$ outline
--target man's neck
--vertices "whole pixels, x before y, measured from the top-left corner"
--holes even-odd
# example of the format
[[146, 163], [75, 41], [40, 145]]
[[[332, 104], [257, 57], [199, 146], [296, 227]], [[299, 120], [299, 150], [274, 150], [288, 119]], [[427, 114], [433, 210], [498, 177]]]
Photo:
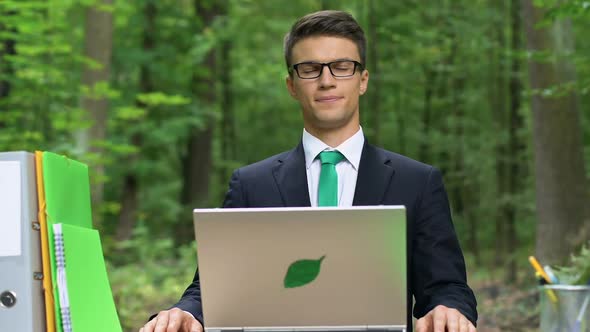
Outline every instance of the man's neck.
[[354, 125], [343, 128], [325, 129], [318, 129], [305, 126], [305, 130], [309, 133], [323, 142], [330, 147], [335, 148], [342, 144], [345, 141], [357, 133], [360, 128], [359, 124]]

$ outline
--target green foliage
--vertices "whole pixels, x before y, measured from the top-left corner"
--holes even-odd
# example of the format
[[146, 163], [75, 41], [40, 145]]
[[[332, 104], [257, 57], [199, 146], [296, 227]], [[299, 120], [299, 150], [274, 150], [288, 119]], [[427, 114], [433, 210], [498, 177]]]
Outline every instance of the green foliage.
[[543, 1], [539, 1], [539, 5], [544, 7], [548, 7], [549, 11], [547, 17], [548, 19], [567, 18], [572, 18], [576, 19], [583, 18], [590, 18], [590, 3], [585, 0], [555, 1], [556, 0], [549, 1], [545, 0]]
[[190, 103], [190, 99], [177, 95], [173, 95], [169, 96], [161, 92], [155, 92], [153, 93], [143, 93], [137, 95], [137, 100], [142, 103], [149, 107], [168, 105], [173, 106], [186, 105]]
[[566, 266], [556, 267], [555, 272], [561, 284], [580, 285], [590, 284], [590, 241], [585, 245], [583, 246], [578, 254], [572, 254], [570, 265]]
[[196, 267], [196, 249], [195, 242], [176, 248], [170, 238], [155, 238], [144, 223], [140, 223], [134, 231], [134, 235], [131, 240], [120, 242], [113, 242], [110, 238], [103, 240], [105, 254], [110, 257], [108, 267], [109, 276], [119, 315], [125, 331], [134, 331], [147, 322], [150, 315], [155, 314], [175, 303], [191, 281]]

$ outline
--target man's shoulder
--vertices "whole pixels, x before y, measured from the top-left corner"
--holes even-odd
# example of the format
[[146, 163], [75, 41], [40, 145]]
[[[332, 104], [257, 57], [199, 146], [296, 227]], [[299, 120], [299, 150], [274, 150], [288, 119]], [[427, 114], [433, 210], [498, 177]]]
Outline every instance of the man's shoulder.
[[290, 157], [293, 152], [294, 154], [295, 149], [282, 152], [267, 158], [241, 167], [236, 170], [239, 172], [240, 176], [252, 176], [257, 175], [261, 173], [265, 173], [271, 170], [276, 166], [282, 161]]
[[372, 146], [375, 150], [380, 155], [393, 167], [397, 169], [418, 171], [419, 172], [431, 172], [435, 167], [433, 166], [398, 153], [390, 151], [380, 147]]

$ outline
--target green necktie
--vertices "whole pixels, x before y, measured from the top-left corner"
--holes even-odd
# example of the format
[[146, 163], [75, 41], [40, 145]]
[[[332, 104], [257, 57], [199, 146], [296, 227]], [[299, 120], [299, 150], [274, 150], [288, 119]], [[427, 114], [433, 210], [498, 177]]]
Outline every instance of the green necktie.
[[341, 161], [345, 159], [344, 155], [337, 151], [324, 151], [319, 154], [319, 156], [321, 163], [321, 169], [319, 181], [318, 198], [318, 206], [338, 206], [338, 177], [335, 166]]

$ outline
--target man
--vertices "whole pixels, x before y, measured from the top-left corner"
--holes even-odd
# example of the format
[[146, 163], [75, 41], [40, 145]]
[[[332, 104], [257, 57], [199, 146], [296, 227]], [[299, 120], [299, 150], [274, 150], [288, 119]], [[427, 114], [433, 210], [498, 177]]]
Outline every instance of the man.
[[[339, 11], [322, 11], [307, 15], [295, 23], [285, 39], [285, 57], [289, 73], [286, 82], [290, 95], [300, 103], [303, 117], [304, 129], [301, 143], [292, 150], [236, 170], [233, 174], [223, 207], [263, 207], [337, 205], [403, 205], [407, 208], [408, 228], [408, 261], [410, 272], [408, 301], [415, 297], [414, 316], [418, 318], [415, 331], [426, 332], [474, 332], [477, 317], [475, 296], [466, 283], [464, 260], [452, 224], [447, 197], [439, 170], [430, 166], [373, 146], [365, 141], [359, 119], [359, 97], [367, 91], [369, 72], [364, 68], [366, 41], [362, 30], [351, 15]], [[198, 270], [194, 279], [179, 302], [170, 310], [162, 311], [142, 328], [141, 332], [164, 331], [202, 331], [203, 324]], [[327, 176], [325, 172], [332, 172], [339, 180], [325, 190]], [[412, 321], [409, 313], [408, 322], [410, 331]], [[327, 161], [331, 155], [337, 161]]]

